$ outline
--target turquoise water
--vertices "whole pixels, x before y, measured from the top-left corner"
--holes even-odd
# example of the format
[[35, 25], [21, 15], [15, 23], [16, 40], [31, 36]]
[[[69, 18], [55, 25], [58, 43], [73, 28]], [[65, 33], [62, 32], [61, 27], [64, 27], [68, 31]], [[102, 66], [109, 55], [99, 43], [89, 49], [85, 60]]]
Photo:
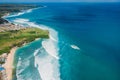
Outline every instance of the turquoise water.
[[120, 34], [120, 3], [41, 3], [36, 5], [41, 5], [41, 4], [46, 6], [48, 7], [34, 9], [30, 11], [30, 10], [20, 14], [21, 15], [17, 14], [13, 16], [6, 18], [12, 22], [19, 24], [26, 25], [43, 28], [44, 29], [48, 29], [50, 32], [50, 39], [41, 39], [37, 41], [35, 41], [29, 44], [28, 45], [17, 50], [16, 55], [16, 65], [17, 63], [16, 72], [16, 79], [14, 80], [120, 80], [120, 76], [119, 78], [120, 72]]

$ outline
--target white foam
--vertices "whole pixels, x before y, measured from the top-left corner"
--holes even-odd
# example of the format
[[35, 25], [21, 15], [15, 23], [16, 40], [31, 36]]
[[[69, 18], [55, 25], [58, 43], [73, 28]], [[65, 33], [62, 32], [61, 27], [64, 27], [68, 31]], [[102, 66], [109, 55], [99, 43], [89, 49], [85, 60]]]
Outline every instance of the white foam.
[[40, 26], [36, 24], [34, 22], [30, 22], [28, 19], [19, 18], [15, 18], [17, 19], [13, 20], [14, 23], [21, 24], [25, 24], [29, 26], [30, 27], [35, 27], [40, 28], [44, 30], [48, 30], [49, 29], [45, 26], [41, 25]]
[[14, 23], [23, 24], [28, 22], [30, 20], [26, 19], [18, 18], [20, 19], [17, 19], [13, 20]]
[[79, 50], [81, 49], [77, 46], [75, 45], [71, 45], [70, 44], [71, 48], [78, 50]]
[[[35, 49], [34, 56], [38, 56], [37, 55], [40, 49], [36, 49], [38, 50], [36, 50]], [[36, 68], [37, 66], [37, 64], [35, 60], [34, 64]]]
[[6, 16], [4, 17], [6, 18], [19, 16], [24, 14], [26, 12], [20, 12], [18, 13]]
[[[42, 45], [45, 50], [45, 51], [42, 51], [42, 48], [41, 50], [39, 49], [34, 52], [35, 58], [35, 66], [38, 70], [41, 78], [43, 80], [60, 80], [59, 65], [58, 59], [59, 59], [58, 55], [57, 42], [53, 40], [50, 38], [50, 39], [42, 41]], [[54, 35], [56, 35], [55, 32]], [[38, 52], [41, 51], [41, 53]], [[40, 56], [41, 54], [42, 56], [43, 57]], [[47, 53], [44, 52], [46, 51]], [[56, 38], [55, 40], [57, 40]]]
[[[35, 63], [34, 64], [37, 69], [38, 69], [40, 76], [42, 80], [60, 80], [59, 65], [58, 59], [59, 60], [58, 52], [59, 48], [58, 50], [58, 44], [57, 46], [58, 42], [58, 33], [54, 30], [46, 26], [42, 25], [38, 25], [33, 22], [31, 22], [27, 19], [20, 19], [20, 18], [13, 21], [16, 23], [23, 24], [27, 24], [28, 26], [35, 27], [47, 30], [49, 30], [50, 36], [49, 34], [50, 38], [50, 39], [43, 40], [42, 43], [42, 48], [46, 51], [44, 51], [41, 49], [39, 49], [35, 50], [34, 55], [35, 59]], [[42, 54], [42, 58], [41, 56]]]
[[33, 9], [29, 9], [25, 12], [28, 13], [32, 12]]
[[[38, 25], [33, 22], [30, 22], [28, 19], [18, 18], [14, 20], [12, 20], [16, 23], [22, 24], [26, 24], [31, 27], [35, 27], [40, 28], [44, 30], [49, 30], [50, 35], [49, 36], [51, 40], [52, 38], [52, 40], [57, 42], [58, 41], [58, 37], [56, 37], [58, 33], [54, 30], [44, 25]], [[51, 34], [52, 34], [52, 35], [51, 36]]]
[[51, 40], [46, 40], [42, 42], [42, 44], [45, 49], [49, 54], [50, 55], [55, 58], [58, 59], [59, 59], [59, 58], [56, 53], [57, 51], [57, 50], [56, 46], [53, 45], [55, 45], [53, 41]]
[[36, 56], [40, 49], [37, 49], [36, 51], [35, 49], [34, 56]]
[[[23, 78], [20, 74], [24, 71], [27, 66], [29, 66], [30, 62], [29, 60], [22, 61], [20, 57], [19, 60], [17, 64], [16, 73], [17, 80], [24, 80], [24, 76]], [[23, 65], [24, 65], [24, 66], [23, 67]]]
[[[59, 72], [58, 65], [59, 65], [57, 60], [53, 57], [49, 55], [46, 54], [48, 53], [45, 53], [44, 51], [40, 53], [38, 51], [38, 53], [35, 57], [35, 66], [38, 70], [41, 78], [43, 80], [60, 80], [59, 77]], [[43, 55], [42, 57], [40, 56]], [[36, 52], [35, 53], [36, 55]]]
[[3, 17], [5, 18], [14, 17], [22, 15], [26, 13], [28, 13], [32, 12], [35, 8], [34, 9], [30, 9], [22, 11], [18, 13], [12, 14], [10, 14], [6, 16]]
[[[47, 53], [48, 54], [42, 57], [42, 58], [38, 56], [35, 57], [35, 64], [36, 62], [35, 66], [37, 66], [42, 80], [60, 80], [59, 65], [58, 58], [59, 60], [58, 54], [57, 39], [58, 41], [57, 36], [57, 32], [55, 30], [51, 29], [49, 29], [51, 37], [50, 38], [50, 39], [42, 41], [42, 45], [45, 50]], [[45, 54], [43, 51], [42, 54]], [[34, 54], [36, 54], [35, 52]]]

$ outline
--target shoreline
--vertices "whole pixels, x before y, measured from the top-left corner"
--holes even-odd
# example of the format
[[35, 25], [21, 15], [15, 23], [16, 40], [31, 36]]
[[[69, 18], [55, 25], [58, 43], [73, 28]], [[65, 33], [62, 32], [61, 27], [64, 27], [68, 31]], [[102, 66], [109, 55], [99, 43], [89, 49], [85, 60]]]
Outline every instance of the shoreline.
[[[14, 64], [15, 54], [18, 48], [20, 48], [20, 47], [16, 47], [18, 46], [11, 48], [10, 52], [7, 54], [6, 60], [4, 65], [3, 66], [5, 69], [6, 79], [8, 80], [12, 80], [14, 78], [13, 75], [15, 67]], [[22, 47], [30, 43], [23, 43], [21, 47]], [[37, 38], [33, 41], [36, 41], [40, 39], [41, 38]], [[6, 54], [5, 52], [4, 54]]]
[[[17, 46], [14, 47], [10, 49], [10, 52], [9, 53], [7, 53], [7, 57], [6, 57], [5, 63], [3, 64], [3, 67], [5, 69], [5, 76], [6, 76], [6, 80], [12, 80], [13, 79], [14, 68], [16, 67], [14, 66], [15, 53], [16, 51], [19, 47], [22, 47], [25, 46], [28, 43], [33, 42], [31, 41], [26, 43], [26, 42], [22, 44], [22, 46], [19, 46], [17, 47]], [[4, 19], [5, 21], [7, 21], [7, 23], [3, 22], [3, 24], [7, 24], [8, 23], [8, 24], [13, 24], [13, 25], [16, 25], [14, 23], [11, 23], [9, 20], [6, 19], [8, 15], [9, 16], [10, 14], [7, 14], [0, 18]], [[32, 8], [32, 9], [29, 9], [25, 11], [33, 10], [38, 8]], [[37, 38], [35, 40], [32, 40], [34, 41], [40, 39], [40, 38]], [[20, 27], [22, 27], [21, 25]], [[38, 7], [39, 8], [39, 7]], [[18, 12], [19, 13], [19, 12]], [[4, 79], [3, 80], [4, 80]]]
[[14, 67], [13, 62], [14, 64], [14, 59], [15, 53], [18, 48], [19, 47], [13, 47], [10, 51], [10, 53], [8, 55], [5, 63], [4, 66], [6, 72], [7, 78], [8, 80], [12, 80], [12, 76]]

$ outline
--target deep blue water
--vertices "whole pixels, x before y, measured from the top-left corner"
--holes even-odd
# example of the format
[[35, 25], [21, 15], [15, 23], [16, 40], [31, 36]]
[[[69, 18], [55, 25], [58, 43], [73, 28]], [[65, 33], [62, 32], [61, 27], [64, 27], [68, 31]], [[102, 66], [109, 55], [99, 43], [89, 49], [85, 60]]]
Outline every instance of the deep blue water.
[[[58, 54], [59, 60], [54, 58], [49, 62], [55, 66], [56, 61], [58, 61], [59, 65], [54, 69], [52, 68], [55, 71], [56, 68], [60, 68], [56, 70], [59, 72], [60, 76], [54, 76], [54, 79], [47, 78], [41, 79], [44, 80], [59, 80], [59, 78], [62, 80], [120, 80], [120, 3], [42, 3], [37, 5], [44, 5], [48, 7], [40, 8], [36, 9], [31, 12], [21, 15], [13, 17], [9, 17], [8, 19], [13, 22], [15, 22], [14, 20], [24, 19], [28, 19], [29, 21], [40, 26], [43, 25], [55, 30], [58, 34], [58, 36], [57, 34], [58, 40], [55, 46], [59, 50], [54, 54]], [[19, 54], [21, 53], [19, 52], [23, 50], [22, 48], [17, 51], [16, 54], [17, 55], [16, 60], [18, 60], [16, 63], [18, 65], [20, 55], [25, 57], [21, 59], [27, 58], [31, 56], [30, 60], [33, 59], [20, 74], [21, 75], [26, 75], [31, 72], [29, 72], [29, 70], [33, 70], [33, 74], [32, 72], [29, 76], [24, 76], [21, 80], [33, 80], [40, 80], [40, 76], [41, 78], [39, 71], [34, 66], [34, 55], [35, 50], [40, 48], [40, 50], [37, 54], [39, 53], [39, 59], [47, 55], [51, 56], [46, 50], [44, 46], [43, 48], [42, 42], [45, 40], [39, 40], [27, 45], [27, 49], [25, 46], [24, 50], [23, 54]], [[46, 68], [47, 65], [44, 66], [41, 64], [39, 64], [40, 60], [37, 65], [39, 66], [43, 66], [44, 67], [41, 68], [37, 67], [40, 69]], [[49, 75], [48, 69], [44, 72]], [[48, 47], [51, 47], [51, 44], [47, 44]], [[58, 74], [53, 72], [52, 74], [54, 75]], [[33, 76], [37, 75], [36, 78]], [[55, 38], [56, 40], [56, 36], [55, 34]], [[42, 45], [38, 45], [38, 43], [40, 44]], [[56, 57], [54, 56], [52, 55], [52, 57]], [[23, 55], [28, 55], [26, 56]], [[32, 65], [33, 67], [30, 66]]]

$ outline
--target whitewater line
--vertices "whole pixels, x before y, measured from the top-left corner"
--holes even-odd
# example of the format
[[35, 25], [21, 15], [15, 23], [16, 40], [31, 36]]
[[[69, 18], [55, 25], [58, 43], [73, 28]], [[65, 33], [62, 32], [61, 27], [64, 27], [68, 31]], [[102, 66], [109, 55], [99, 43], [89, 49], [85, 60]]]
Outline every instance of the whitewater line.
[[[40, 52], [40, 50], [35, 50], [34, 54], [33, 52], [35, 59], [34, 66], [38, 69], [40, 76], [42, 80], [60, 80], [60, 76], [59, 67], [60, 66], [59, 62], [58, 49], [59, 51], [57, 44], [58, 46], [58, 36], [57, 31], [56, 31], [53, 29], [47, 26], [43, 25], [38, 25], [33, 22], [30, 22], [29, 19], [18, 18], [13, 20], [12, 19], [13, 23], [23, 25], [27, 25], [31, 27], [36, 27], [44, 30], [48, 30], [49, 32], [50, 39], [44, 40], [42, 42], [42, 47], [44, 48], [44, 52], [41, 53]], [[19, 59], [17, 67], [18, 68], [17, 71], [16, 75], [18, 80], [19, 80], [23, 79], [22, 75], [18, 75], [25, 70], [25, 65], [23, 68], [23, 66], [19, 66], [22, 64], [21, 59]], [[26, 13], [30, 13], [35, 9], [30, 9], [32, 10], [26, 10], [28, 11], [21, 12], [15, 15], [10, 15], [5, 17], [5, 18], [14, 17], [22, 15]], [[41, 54], [48, 54], [43, 58], [39, 57], [39, 55]], [[30, 63], [29, 62], [28, 60], [26, 66]], [[39, 53], [40, 53], [40, 54], [37, 54]], [[22, 67], [22, 69], [20, 68]]]
[[3, 18], [15, 17], [18, 16], [22, 15], [26, 13], [29, 13], [36, 9], [39, 9], [40, 7], [36, 8], [30, 9], [22, 11], [18, 12], [20, 13], [10, 14], [6, 15], [8, 16], [3, 16]]
[[[59, 61], [58, 50], [59, 50], [57, 44], [58, 46], [58, 34], [55, 30], [43, 25], [40, 25], [40, 26], [36, 24], [33, 22], [29, 22], [29, 20], [27, 19], [16, 18], [18, 19], [14, 20], [13, 21], [13, 22], [19, 24], [17, 23], [22, 24], [27, 24], [28, 26], [35, 27], [45, 30], [49, 30], [49, 34], [50, 38], [42, 41], [42, 47], [44, 48], [45, 52], [42, 53], [40, 53], [40, 50], [35, 50], [34, 54], [35, 60], [35, 66], [38, 70], [41, 78], [43, 80], [60, 80], [60, 76], [59, 67], [60, 65], [58, 61]], [[38, 53], [43, 54], [44, 56], [44, 53], [47, 54], [49, 54], [43, 58], [40, 57], [40, 59], [38, 55], [39, 55]]]

